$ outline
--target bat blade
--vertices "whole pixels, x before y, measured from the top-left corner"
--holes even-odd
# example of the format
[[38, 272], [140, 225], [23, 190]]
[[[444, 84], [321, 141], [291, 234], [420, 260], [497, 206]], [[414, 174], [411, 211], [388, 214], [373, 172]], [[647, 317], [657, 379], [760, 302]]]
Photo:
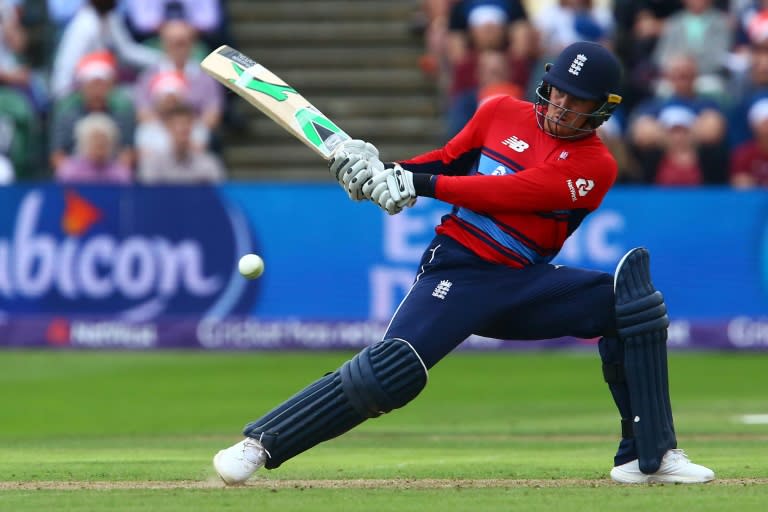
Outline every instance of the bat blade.
[[207, 56], [201, 63], [201, 69], [265, 114], [323, 158], [328, 160], [336, 147], [342, 142], [351, 139], [348, 135], [316, 108], [296, 90], [262, 65], [230, 46], [222, 45]]

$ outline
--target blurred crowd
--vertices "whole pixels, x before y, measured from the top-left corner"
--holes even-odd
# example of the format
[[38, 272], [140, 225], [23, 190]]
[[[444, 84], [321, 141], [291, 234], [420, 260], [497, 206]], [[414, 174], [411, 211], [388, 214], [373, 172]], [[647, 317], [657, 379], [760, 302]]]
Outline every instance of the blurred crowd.
[[[619, 161], [621, 183], [672, 185], [729, 184], [735, 187], [768, 186], [768, 0], [414, 0], [420, 9], [413, 26], [425, 41], [420, 67], [437, 84], [445, 114], [445, 140], [459, 131], [484, 99], [500, 93], [531, 100], [544, 68], [564, 47], [577, 40], [593, 40], [614, 49], [625, 65], [622, 106], [598, 132]], [[231, 107], [233, 95], [225, 95], [222, 87], [200, 70], [199, 62], [212, 49], [231, 40], [225, 0], [0, 0], [0, 184], [41, 179], [65, 182], [116, 183], [206, 183], [223, 181], [227, 175], [220, 156], [223, 128], [238, 122]]]
[[0, 0], [0, 183], [45, 179], [66, 183], [166, 183], [181, 184], [214, 183], [225, 179], [225, 170], [220, 155], [220, 130], [229, 110], [221, 85], [203, 73], [198, 64], [207, 53], [230, 39], [223, 0]]
[[501, 93], [531, 100], [545, 66], [567, 45], [578, 40], [595, 41], [614, 50], [625, 65], [622, 106], [598, 132], [620, 162], [619, 182], [671, 186], [715, 184], [743, 187], [768, 186], [768, 0], [618, 0], [600, 2], [589, 0], [554, 0], [546, 2], [526, 2], [519, 0], [423, 0], [413, 28], [424, 36], [425, 51], [420, 63], [422, 70], [438, 83], [446, 114], [446, 139], [459, 131], [486, 97]]

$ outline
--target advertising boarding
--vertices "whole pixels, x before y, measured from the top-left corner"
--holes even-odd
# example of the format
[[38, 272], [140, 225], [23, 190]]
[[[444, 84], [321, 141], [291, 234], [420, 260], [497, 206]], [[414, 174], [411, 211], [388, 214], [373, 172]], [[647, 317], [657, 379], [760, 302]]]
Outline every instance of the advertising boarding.
[[[413, 281], [421, 254], [434, 234], [434, 227], [451, 207], [436, 200], [423, 199], [397, 216], [388, 216], [369, 203], [353, 203], [333, 184], [229, 184], [218, 187], [105, 187], [19, 186], [0, 188], [0, 346], [140, 349], [163, 348], [228, 349], [355, 349], [380, 338], [389, 319]], [[647, 246], [651, 250], [654, 282], [665, 295], [671, 316], [670, 347], [768, 349], [768, 193], [713, 189], [617, 188], [608, 195], [601, 209], [586, 218], [553, 263], [612, 271], [623, 254], [634, 246]], [[595, 340], [562, 339], [542, 342], [521, 342], [471, 337], [461, 348], [482, 350], [569, 347], [593, 344]], [[249, 282], [237, 272], [237, 260], [245, 253], [259, 253], [267, 264], [264, 276]]]

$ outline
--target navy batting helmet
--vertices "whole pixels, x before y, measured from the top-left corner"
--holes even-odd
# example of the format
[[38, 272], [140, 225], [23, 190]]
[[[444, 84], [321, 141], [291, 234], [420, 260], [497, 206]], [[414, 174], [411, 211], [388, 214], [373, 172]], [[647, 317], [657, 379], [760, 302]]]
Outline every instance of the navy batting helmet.
[[[591, 42], [578, 42], [570, 45], [563, 50], [553, 64], [547, 64], [540, 84], [536, 91], [537, 98], [536, 107], [540, 126], [543, 126], [543, 119], [550, 104], [549, 97], [552, 86], [574, 97], [598, 102], [599, 106], [592, 113], [578, 115], [578, 119], [588, 118], [586, 123], [572, 123], [566, 126], [577, 131], [575, 137], [591, 132], [608, 119], [613, 111], [618, 106], [622, 99], [618, 93], [622, 77], [622, 66], [616, 57], [607, 49], [599, 44]], [[559, 120], [551, 119], [558, 125]]]

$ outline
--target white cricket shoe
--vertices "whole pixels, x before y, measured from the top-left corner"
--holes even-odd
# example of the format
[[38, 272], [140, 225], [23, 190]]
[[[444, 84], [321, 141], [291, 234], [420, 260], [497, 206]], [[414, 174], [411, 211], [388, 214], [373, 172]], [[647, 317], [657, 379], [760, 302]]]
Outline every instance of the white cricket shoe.
[[620, 483], [630, 484], [653, 483], [705, 483], [711, 481], [715, 478], [714, 472], [708, 468], [691, 462], [682, 449], [670, 449], [665, 453], [658, 471], [652, 474], [645, 474], [640, 471], [637, 459], [611, 469], [610, 475], [613, 480]]
[[268, 454], [264, 448], [258, 440], [250, 438], [245, 439], [228, 448], [219, 451], [213, 458], [213, 464], [216, 471], [222, 480], [229, 485], [237, 485], [243, 483], [252, 476], [254, 472], [264, 465]]

